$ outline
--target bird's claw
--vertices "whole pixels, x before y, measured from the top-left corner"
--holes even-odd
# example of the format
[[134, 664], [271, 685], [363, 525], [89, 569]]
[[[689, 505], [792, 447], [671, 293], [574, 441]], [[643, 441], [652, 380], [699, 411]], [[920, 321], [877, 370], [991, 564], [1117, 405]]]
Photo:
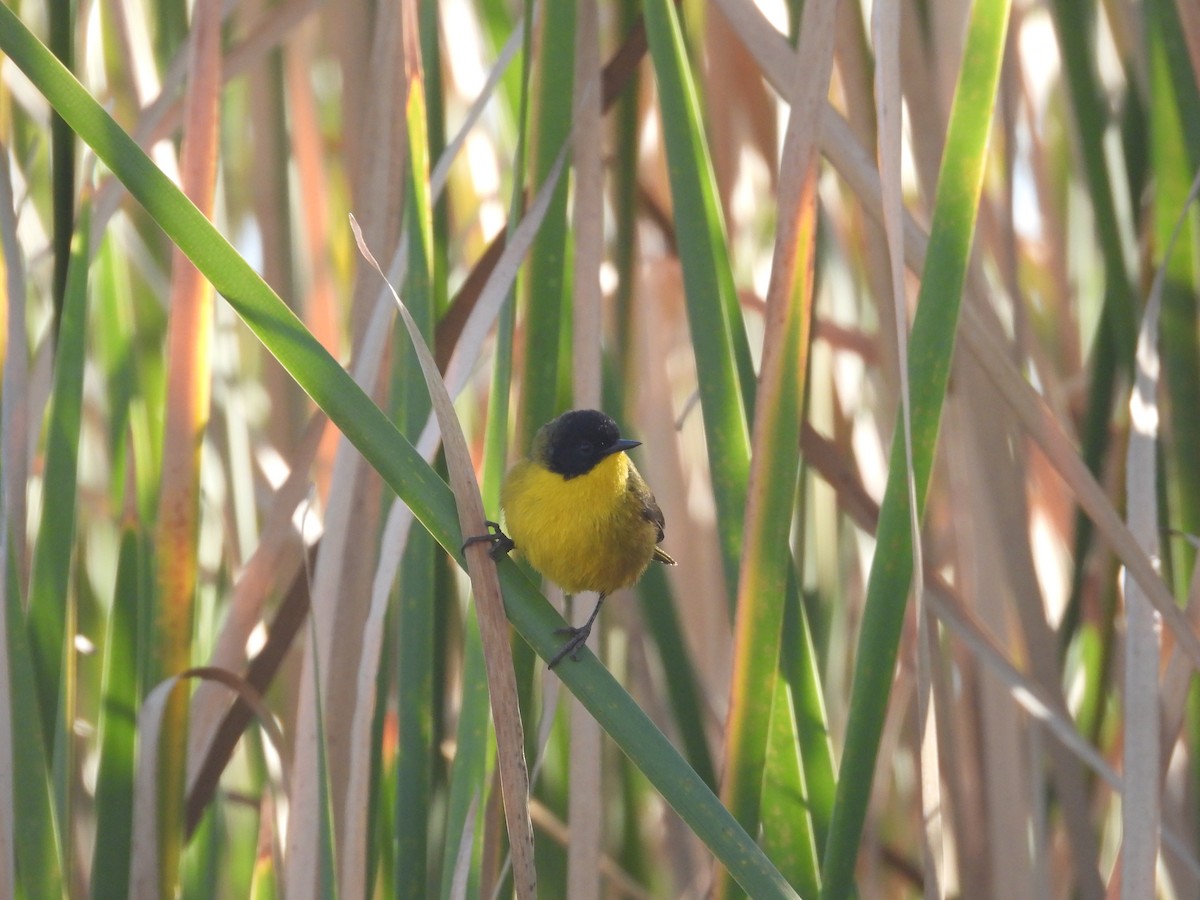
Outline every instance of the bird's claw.
[[467, 547], [479, 543], [486, 543], [490, 545], [488, 553], [493, 560], [498, 560], [515, 548], [514, 542], [501, 529], [499, 523], [486, 519], [486, 524], [489, 530], [488, 534], [470, 536], [464, 542], [461, 549], [465, 553]]
[[591, 628], [587, 627], [577, 627], [566, 626], [555, 630], [556, 634], [570, 635], [570, 637], [551, 660], [548, 664], [548, 669], [554, 669], [567, 655], [574, 661], [578, 661], [579, 650], [586, 644]]

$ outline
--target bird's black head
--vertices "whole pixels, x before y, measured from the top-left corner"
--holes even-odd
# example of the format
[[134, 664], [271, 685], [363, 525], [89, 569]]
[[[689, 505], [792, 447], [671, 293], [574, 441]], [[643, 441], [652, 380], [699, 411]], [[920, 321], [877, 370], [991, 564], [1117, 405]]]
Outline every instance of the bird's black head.
[[533, 458], [554, 472], [568, 478], [586, 474], [607, 456], [638, 446], [640, 442], [621, 438], [617, 423], [604, 413], [594, 410], [574, 410], [565, 413], [543, 426], [535, 438], [532, 453]]

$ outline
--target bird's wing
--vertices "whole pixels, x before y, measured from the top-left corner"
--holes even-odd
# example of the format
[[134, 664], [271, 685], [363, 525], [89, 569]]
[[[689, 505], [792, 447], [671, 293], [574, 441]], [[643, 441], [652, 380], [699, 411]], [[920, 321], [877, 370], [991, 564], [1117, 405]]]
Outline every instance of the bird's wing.
[[665, 518], [652, 493], [647, 490], [638, 491], [642, 505], [642, 516], [656, 526], [657, 532], [656, 542], [661, 542], [665, 536]]

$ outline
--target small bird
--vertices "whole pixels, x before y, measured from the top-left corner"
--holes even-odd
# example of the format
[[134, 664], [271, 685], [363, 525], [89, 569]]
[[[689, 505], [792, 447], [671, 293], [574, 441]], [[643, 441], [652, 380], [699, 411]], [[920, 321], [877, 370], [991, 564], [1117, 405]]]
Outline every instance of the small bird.
[[470, 538], [467, 543], [490, 542], [496, 558], [515, 548], [537, 571], [570, 594], [587, 591], [600, 593], [594, 610], [583, 626], [558, 630], [571, 636], [548, 665], [552, 669], [567, 655], [577, 660], [578, 649], [585, 644], [606, 595], [636, 583], [652, 560], [673, 566], [677, 562], [658, 545], [664, 538], [664, 517], [652, 493], [626, 453], [641, 442], [622, 438], [615, 420], [596, 410], [570, 410], [539, 428], [528, 457], [515, 464], [506, 475], [500, 496], [506, 535], [495, 522], [488, 523], [495, 533]]

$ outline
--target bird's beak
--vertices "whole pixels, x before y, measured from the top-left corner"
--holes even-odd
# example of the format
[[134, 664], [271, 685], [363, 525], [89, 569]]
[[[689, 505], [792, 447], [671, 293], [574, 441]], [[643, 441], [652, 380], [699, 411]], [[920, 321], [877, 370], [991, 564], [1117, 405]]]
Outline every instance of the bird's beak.
[[628, 439], [620, 439], [605, 451], [605, 455], [610, 455], [618, 452], [627, 451], [641, 445], [640, 441]]

